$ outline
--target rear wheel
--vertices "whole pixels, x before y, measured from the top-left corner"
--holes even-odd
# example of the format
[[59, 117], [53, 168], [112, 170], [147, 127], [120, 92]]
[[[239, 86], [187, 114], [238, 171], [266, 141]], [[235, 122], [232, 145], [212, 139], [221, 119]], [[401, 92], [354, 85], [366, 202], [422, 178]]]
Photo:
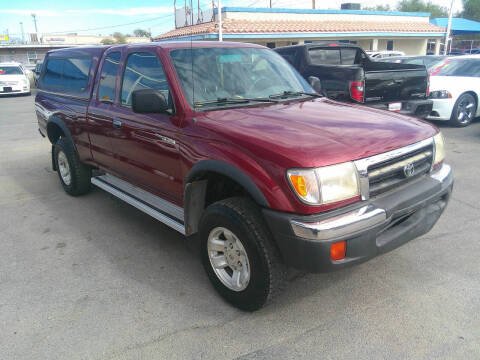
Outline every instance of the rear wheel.
[[477, 108], [477, 102], [474, 96], [470, 93], [466, 93], [461, 95], [457, 100], [452, 111], [450, 122], [453, 125], [459, 127], [464, 127], [469, 125], [473, 120], [475, 116]]
[[91, 168], [85, 164], [81, 163], [75, 150], [72, 143], [68, 139], [61, 137], [57, 141], [53, 148], [55, 164], [62, 186], [67, 193], [73, 196], [78, 196], [86, 193], [90, 190], [91, 172]]
[[205, 211], [200, 224], [201, 250], [202, 262], [209, 278], [216, 290], [229, 302], [242, 310], [253, 311], [259, 309], [272, 299], [276, 293], [280, 290], [285, 278], [285, 269], [282, 263], [277, 249], [271, 240], [269, 231], [264, 222], [261, 213], [256, 205], [248, 199], [242, 198], [231, 198], [211, 204]]

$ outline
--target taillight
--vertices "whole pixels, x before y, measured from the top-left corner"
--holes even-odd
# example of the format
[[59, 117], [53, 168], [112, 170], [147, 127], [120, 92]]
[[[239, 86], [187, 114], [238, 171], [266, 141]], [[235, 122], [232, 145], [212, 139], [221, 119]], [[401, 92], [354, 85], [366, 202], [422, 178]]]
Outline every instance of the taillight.
[[359, 102], [363, 102], [364, 98], [364, 81], [351, 81], [350, 84], [350, 94], [352, 99]]
[[430, 93], [430, 75], [428, 75], [427, 78], [426, 96], [427, 97], [429, 97]]

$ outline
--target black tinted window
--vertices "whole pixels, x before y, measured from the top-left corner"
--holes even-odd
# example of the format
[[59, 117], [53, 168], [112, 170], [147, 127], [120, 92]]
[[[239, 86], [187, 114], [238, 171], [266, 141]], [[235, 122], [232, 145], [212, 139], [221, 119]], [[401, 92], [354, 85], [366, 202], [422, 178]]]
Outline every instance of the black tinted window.
[[46, 87], [61, 87], [61, 82], [63, 71], [64, 59], [49, 59], [47, 63], [45, 73], [43, 79], [43, 85]]
[[121, 52], [112, 52], [105, 59], [101, 74], [99, 87], [98, 94], [98, 99], [101, 101], [113, 101], [115, 97], [115, 89], [117, 74], [121, 56]]
[[63, 77], [62, 81], [65, 88], [78, 90], [81, 91], [85, 90], [88, 81], [90, 66], [90, 59], [84, 58], [79, 58], [77, 59], [73, 58], [71, 59], [65, 59], [63, 67]]
[[121, 101], [123, 105], [131, 106], [131, 96], [133, 91], [148, 88], [159, 90], [164, 96], [167, 101], [169, 98], [169, 90], [167, 81], [161, 63], [156, 55], [152, 53], [142, 52], [129, 54], [126, 65], [122, 83]]
[[353, 48], [343, 48], [345, 49], [341, 49], [341, 61], [342, 65], [353, 65], [356, 63], [357, 49]]
[[296, 49], [289, 49], [287, 50], [283, 50], [278, 52], [281, 56], [287, 60], [290, 64], [295, 65], [296, 51]]
[[309, 49], [309, 53], [312, 64], [317, 65], [329, 64], [336, 65], [340, 65], [340, 53], [339, 49], [333, 49], [335, 48], [330, 49], [312, 48], [314, 49]]
[[43, 77], [43, 87], [48, 88], [55, 88], [61, 90], [65, 90], [68, 92], [83, 92], [86, 88], [88, 82], [91, 59], [84, 57], [79, 58], [63, 58], [59, 59], [51, 58], [47, 61], [45, 73]]

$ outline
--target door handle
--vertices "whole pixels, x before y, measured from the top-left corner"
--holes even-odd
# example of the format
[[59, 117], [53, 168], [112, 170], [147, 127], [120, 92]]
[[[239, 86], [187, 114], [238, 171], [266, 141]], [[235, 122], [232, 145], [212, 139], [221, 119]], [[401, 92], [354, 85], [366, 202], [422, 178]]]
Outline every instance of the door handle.
[[114, 121], [113, 119], [113, 127], [117, 129], [120, 129], [122, 126], [122, 121], [120, 120], [115, 119]]

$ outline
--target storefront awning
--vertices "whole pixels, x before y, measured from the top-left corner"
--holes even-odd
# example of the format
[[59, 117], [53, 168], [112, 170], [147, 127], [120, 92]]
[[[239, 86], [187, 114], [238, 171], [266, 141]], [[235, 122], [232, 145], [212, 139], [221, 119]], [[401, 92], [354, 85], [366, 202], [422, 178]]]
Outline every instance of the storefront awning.
[[[478, 22], [462, 18], [452, 18], [451, 31], [452, 35], [467, 34], [473, 34], [480, 33], [480, 22]], [[435, 18], [430, 20], [431, 23], [438, 26], [446, 29], [448, 24], [448, 18]]]

